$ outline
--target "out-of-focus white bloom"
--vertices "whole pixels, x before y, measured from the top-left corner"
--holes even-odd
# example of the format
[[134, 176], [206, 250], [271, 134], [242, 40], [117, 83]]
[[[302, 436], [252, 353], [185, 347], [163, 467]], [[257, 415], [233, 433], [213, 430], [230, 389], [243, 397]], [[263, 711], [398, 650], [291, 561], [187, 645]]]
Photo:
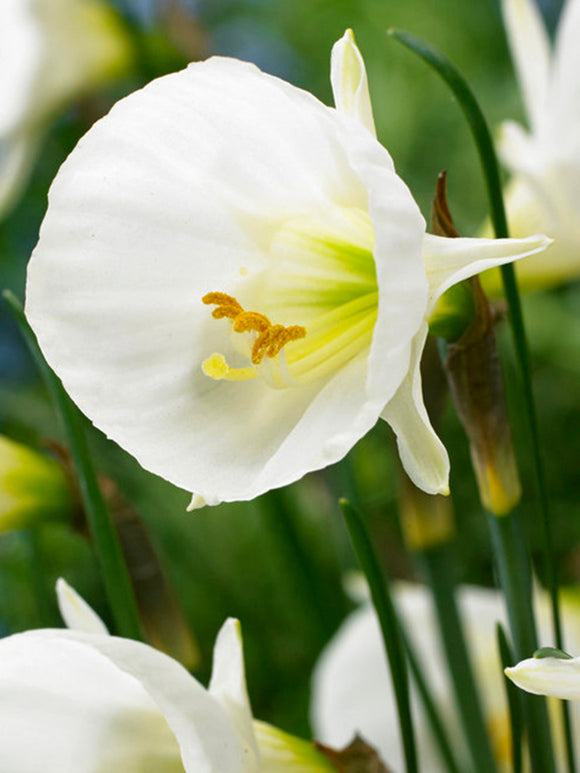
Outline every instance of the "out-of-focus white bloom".
[[246, 688], [239, 622], [231, 619], [224, 624], [215, 644], [213, 672], [209, 688], [205, 689], [178, 662], [142, 643], [110, 636], [102, 622], [84, 601], [61, 580], [58, 586], [59, 602], [64, 619], [74, 630], [37, 630], [0, 639], [0, 722], [3, 730], [0, 748], [0, 770], [12, 773], [139, 773], [279, 773], [289, 762], [305, 773], [329, 773], [329, 765], [312, 745], [253, 720]]
[[[578, 44], [580, 33], [580, 0], [567, 0], [563, 8], [553, 52], [536, 0], [502, 0], [502, 6], [506, 30], [528, 118], [529, 130], [513, 122], [503, 124], [499, 142], [499, 148], [502, 159], [513, 175], [506, 191], [506, 203], [511, 234], [516, 236], [540, 230], [554, 238], [554, 244], [544, 255], [535, 257], [516, 267], [523, 288], [543, 287], [580, 277], [580, 48]], [[494, 290], [497, 286], [497, 271], [485, 277], [488, 289]]]
[[532, 657], [519, 662], [513, 667], [505, 669], [505, 673], [516, 685], [530, 693], [549, 696], [562, 699], [580, 701], [580, 657], [571, 658], [557, 657]]
[[[339, 746], [349, 741], [357, 731], [378, 748], [385, 761], [395, 770], [404, 769], [404, 759], [399, 736], [396, 705], [376, 616], [372, 608], [366, 604], [350, 616], [323, 653], [314, 672], [311, 713], [314, 735], [323, 742]], [[460, 591], [458, 601], [492, 746], [500, 771], [511, 771], [511, 747], [508, 712], [502, 668], [496, 645], [496, 623], [506, 624], [503, 596], [497, 591], [467, 586]], [[460, 763], [469, 766], [469, 758], [446, 667], [445, 657], [439, 642], [438, 628], [428, 589], [418, 585], [397, 584], [395, 599], [410, 638], [431, 688], [439, 713]], [[421, 769], [428, 773], [443, 773], [447, 770], [430, 731], [429, 722], [419, 696], [412, 690], [413, 710]], [[574, 727], [580, 729], [580, 714], [573, 714]], [[580, 643], [576, 629], [566, 631]]]
[[394, 427], [405, 469], [418, 486], [431, 493], [448, 491], [448, 457], [429, 421], [423, 402], [419, 366], [430, 314], [437, 299], [449, 286], [479, 271], [544, 249], [549, 241], [541, 235], [520, 240], [449, 239], [426, 234], [424, 219], [388, 154], [375, 138], [364, 64], [350, 31], [333, 48], [331, 78], [338, 110], [325, 106], [311, 95], [236, 59], [214, 58], [158, 80], [122, 101], [86, 135], [61, 169], [51, 190], [49, 209], [29, 268], [26, 311], [44, 354], [82, 410], [145, 467], [193, 493], [192, 507], [251, 498], [339, 460], [382, 417]]
[[0, 81], [0, 218], [7, 213], [25, 184], [47, 123], [57, 111], [71, 99], [111, 77], [127, 64], [129, 57], [128, 43], [110, 7], [100, 0], [3, 0], [0, 4], [0, 67], [2, 74]]

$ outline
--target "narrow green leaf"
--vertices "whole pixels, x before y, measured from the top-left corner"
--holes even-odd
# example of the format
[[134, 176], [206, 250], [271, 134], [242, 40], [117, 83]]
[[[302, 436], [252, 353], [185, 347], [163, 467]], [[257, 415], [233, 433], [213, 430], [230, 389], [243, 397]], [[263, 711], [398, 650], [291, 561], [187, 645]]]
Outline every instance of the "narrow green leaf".
[[441, 757], [449, 773], [463, 773], [455, 757], [451, 743], [448, 738], [446, 729], [442, 721], [440, 709], [436, 704], [426, 679], [421, 665], [403, 625], [399, 622], [411, 673], [430, 724], [434, 739], [438, 747]]
[[[505, 676], [504, 683], [509, 711], [511, 735], [513, 773], [522, 773], [522, 743], [524, 723], [521, 691]], [[503, 669], [514, 665], [516, 660], [502, 625], [498, 623], [496, 629], [499, 652]]]
[[455, 596], [456, 585], [451, 568], [453, 560], [448, 543], [422, 550], [419, 555], [431, 589], [443, 646], [461, 720], [471, 755], [473, 765], [476, 773], [492, 773], [496, 767], [490, 742], [487, 733], [484, 715], [476, 685]]
[[347, 500], [341, 499], [340, 504], [355, 552], [370, 589], [372, 600], [378, 617], [391, 674], [397, 705], [407, 773], [417, 773], [418, 769], [414, 730], [411, 713], [407, 667], [402, 636], [387, 580], [380, 567], [366, 529], [357, 511]]

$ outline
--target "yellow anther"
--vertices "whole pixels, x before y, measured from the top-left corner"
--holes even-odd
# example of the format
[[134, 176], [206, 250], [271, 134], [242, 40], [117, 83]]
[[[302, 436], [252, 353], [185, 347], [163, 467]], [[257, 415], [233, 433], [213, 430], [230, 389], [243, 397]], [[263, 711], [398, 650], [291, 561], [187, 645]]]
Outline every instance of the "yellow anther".
[[[251, 361], [253, 365], [259, 365], [265, 356], [272, 358], [276, 357], [289, 342], [298, 340], [306, 336], [306, 330], [303, 326], [297, 325], [286, 327], [279, 324], [272, 324], [266, 316], [258, 312], [246, 311], [233, 296], [219, 292], [211, 292], [202, 297], [202, 302], [207, 305], [217, 305], [212, 314], [215, 319], [225, 318], [232, 319], [234, 332], [251, 332], [259, 333], [253, 344], [251, 354]], [[221, 355], [214, 355], [204, 363], [204, 372], [213, 378], [231, 378], [229, 367]]]
[[207, 305], [215, 305], [218, 307], [212, 312], [212, 316], [217, 319], [228, 318], [235, 320], [243, 310], [238, 301], [233, 297], [225, 293], [217, 292], [211, 292], [202, 297], [202, 302]]
[[257, 312], [247, 312], [243, 311], [235, 318], [233, 328], [235, 332], [245, 332], [252, 331], [262, 333], [266, 332], [271, 326], [270, 320], [264, 315]]

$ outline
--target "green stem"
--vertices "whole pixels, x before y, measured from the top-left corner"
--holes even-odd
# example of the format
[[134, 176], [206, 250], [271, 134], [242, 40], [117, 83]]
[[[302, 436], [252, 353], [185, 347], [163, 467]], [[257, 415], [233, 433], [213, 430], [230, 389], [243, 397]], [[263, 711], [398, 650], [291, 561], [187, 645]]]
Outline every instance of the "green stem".
[[418, 767], [414, 731], [411, 714], [407, 668], [403, 640], [386, 578], [381, 570], [365, 527], [358, 513], [347, 500], [341, 499], [340, 503], [354, 549], [369, 586], [373, 603], [378, 617], [391, 674], [397, 705], [407, 773], [417, 773]]
[[423, 550], [419, 555], [431, 588], [443, 645], [459, 711], [475, 770], [479, 773], [489, 773], [496, 770], [492, 749], [487, 733], [484, 716], [476, 686], [455, 597], [456, 586], [451, 570], [452, 562], [448, 543]]
[[[524, 401], [531, 441], [533, 467], [544, 534], [544, 560], [554, 628], [557, 646], [563, 650], [564, 646], [559, 606], [557, 565], [554, 559], [553, 541], [544, 468], [540, 448], [537, 413], [532, 386], [530, 359], [519, 293], [513, 265], [508, 264], [501, 267], [502, 277], [515, 349], [520, 369]], [[392, 36], [419, 56], [440, 75], [455, 95], [472, 131], [483, 170], [491, 218], [496, 238], [507, 238], [509, 233], [503, 195], [499, 165], [489, 128], [477, 101], [465, 78], [453, 64], [437, 50], [422, 40], [402, 31], [390, 30]], [[563, 710], [569, 772], [575, 773], [575, 760], [568, 708], [564, 705]]]
[[81, 494], [95, 549], [102, 573], [106, 590], [118, 633], [125, 638], [142, 639], [140, 620], [128, 573], [117, 536], [100, 489], [84, 432], [82, 415], [71, 401], [58, 378], [50, 368], [42, 356], [35, 336], [26, 319], [21, 304], [11, 292], [5, 291], [3, 295], [15, 319], [59, 411], [67, 436], [69, 449], [75, 465]]
[[399, 620], [399, 624], [411, 673], [430, 723], [434, 738], [440, 751], [441, 757], [446, 766], [449, 773], [462, 773], [460, 767], [455, 758], [452, 747], [447, 736], [447, 732], [440, 715], [440, 711], [435, 702], [423, 673], [420, 663], [412, 646], [407, 633]]
[[[502, 586], [506, 601], [516, 660], [520, 660], [530, 656], [537, 648], [537, 639], [532, 604], [532, 592], [531, 569], [516, 513], [498, 517], [488, 512], [488, 522]], [[555, 773], [555, 768], [549, 722], [545, 699], [525, 693], [523, 697], [524, 714], [528, 730], [528, 740], [532, 770], [536, 773]]]
[[[522, 773], [522, 742], [523, 728], [522, 705], [522, 692], [505, 676], [504, 681], [508, 703], [510, 719], [512, 754], [512, 763], [513, 773]], [[516, 662], [505, 632], [501, 624], [497, 623], [497, 632], [498, 646], [503, 669], [504, 668], [511, 666]]]

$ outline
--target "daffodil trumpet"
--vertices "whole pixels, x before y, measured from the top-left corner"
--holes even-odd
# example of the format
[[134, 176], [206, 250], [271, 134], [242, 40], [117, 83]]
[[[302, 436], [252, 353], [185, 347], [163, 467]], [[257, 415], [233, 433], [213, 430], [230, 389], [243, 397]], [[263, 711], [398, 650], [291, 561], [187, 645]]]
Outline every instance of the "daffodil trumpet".
[[432, 309], [444, 290], [474, 273], [545, 249], [549, 241], [543, 235], [517, 240], [449, 239], [426, 234], [424, 217], [375, 134], [364, 62], [349, 30], [332, 48], [331, 78], [336, 108], [327, 107], [311, 95], [238, 60], [215, 57], [158, 80], [120, 102], [90, 130], [60, 170], [51, 189], [49, 207], [28, 271], [26, 312], [46, 358], [82, 411], [147, 468], [193, 494], [190, 508], [249, 499], [337, 461], [382, 417], [394, 428], [402, 461], [413, 482], [428, 493], [448, 492], [449, 457], [431, 425], [423, 403], [419, 365]]

